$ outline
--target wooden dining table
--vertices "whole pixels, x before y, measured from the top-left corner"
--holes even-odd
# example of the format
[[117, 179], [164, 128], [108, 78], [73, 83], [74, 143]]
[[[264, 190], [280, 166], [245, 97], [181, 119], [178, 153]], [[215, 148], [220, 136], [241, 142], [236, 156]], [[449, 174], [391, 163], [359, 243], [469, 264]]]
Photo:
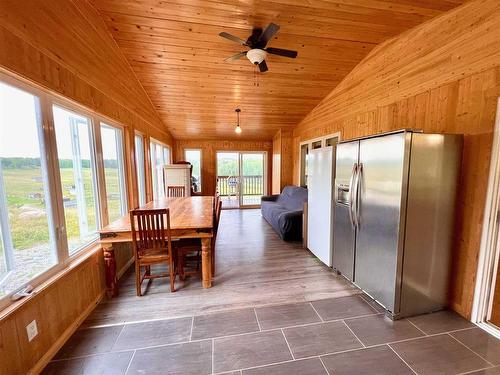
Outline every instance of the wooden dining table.
[[[163, 209], [168, 208], [170, 212], [171, 239], [196, 238], [201, 239], [201, 250], [202, 284], [203, 288], [210, 288], [212, 280], [211, 251], [211, 241], [213, 236], [214, 198], [210, 196], [190, 196], [192, 197], [169, 198], [162, 198], [150, 202], [139, 209]], [[106, 278], [106, 290], [108, 297], [114, 297], [118, 295], [118, 285], [115, 252], [118, 248], [112, 245], [117, 243], [132, 242], [132, 237], [130, 221], [130, 216], [126, 215], [111, 223], [99, 231], [100, 237], [100, 243], [103, 248]]]

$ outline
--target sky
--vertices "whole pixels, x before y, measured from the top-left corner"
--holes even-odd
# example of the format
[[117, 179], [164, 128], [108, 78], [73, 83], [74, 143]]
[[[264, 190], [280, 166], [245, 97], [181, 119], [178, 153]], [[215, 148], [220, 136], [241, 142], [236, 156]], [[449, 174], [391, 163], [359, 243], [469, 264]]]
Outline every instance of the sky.
[[[36, 158], [40, 157], [40, 150], [38, 132], [40, 126], [36, 112], [38, 98], [26, 92], [0, 82], [0, 157], [27, 157]], [[72, 159], [72, 149], [69, 124], [72, 117], [78, 121], [80, 148], [82, 159], [89, 159], [90, 153], [89, 135], [90, 129], [90, 119], [54, 105], [53, 111], [59, 159]], [[115, 159], [117, 155], [116, 145], [115, 130], [107, 127], [101, 127], [101, 133], [103, 148], [103, 155], [105, 159]]]

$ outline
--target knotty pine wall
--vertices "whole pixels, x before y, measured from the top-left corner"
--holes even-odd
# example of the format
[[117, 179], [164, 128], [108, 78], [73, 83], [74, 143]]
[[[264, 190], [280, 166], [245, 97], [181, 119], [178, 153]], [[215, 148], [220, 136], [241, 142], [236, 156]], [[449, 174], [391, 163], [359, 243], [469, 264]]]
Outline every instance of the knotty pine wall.
[[376, 47], [294, 130], [294, 183], [299, 183], [299, 142], [305, 140], [340, 131], [343, 140], [403, 128], [417, 128], [429, 133], [464, 133], [464, 149], [458, 206], [452, 287], [450, 298], [451, 307], [463, 316], [470, 317], [475, 282], [478, 253], [480, 245], [496, 107], [500, 91], [500, 2], [496, 0], [473, 0], [456, 9], [434, 19]]
[[193, 140], [174, 140], [174, 157], [175, 161], [180, 161], [184, 160], [184, 149], [201, 149], [202, 155], [202, 164], [201, 168], [202, 180], [202, 195], [211, 195], [215, 194], [216, 178], [216, 151], [263, 151], [267, 152], [267, 188], [269, 195], [271, 191], [272, 152], [273, 146], [272, 141], [233, 141]]
[[272, 172], [272, 194], [279, 194], [282, 190], [284, 186], [293, 184], [293, 170], [291, 167], [293, 164], [293, 157], [292, 153], [293, 147], [292, 131], [279, 130], [273, 138]]
[[[163, 125], [143, 88], [94, 9], [85, 1], [68, 0], [48, 1], [26, 0], [2, 0], [0, 6], [0, 69], [32, 82], [53, 93], [62, 96], [110, 118], [125, 126], [126, 162], [129, 206], [136, 206], [137, 198], [134, 156], [134, 131], [138, 130], [167, 144], [173, 145], [172, 137]], [[16, 374], [37, 373], [92, 310], [104, 293], [102, 254], [101, 249], [94, 249], [91, 257], [70, 268], [46, 285], [37, 288], [34, 295], [13, 305], [0, 313], [0, 374]], [[28, 343], [25, 327], [32, 319], [37, 319], [39, 334], [32, 342]], [[129, 249], [121, 253], [117, 260], [119, 269], [128, 262], [131, 254]], [[150, 143], [146, 141], [146, 153]], [[151, 197], [151, 187], [149, 182], [149, 195]]]

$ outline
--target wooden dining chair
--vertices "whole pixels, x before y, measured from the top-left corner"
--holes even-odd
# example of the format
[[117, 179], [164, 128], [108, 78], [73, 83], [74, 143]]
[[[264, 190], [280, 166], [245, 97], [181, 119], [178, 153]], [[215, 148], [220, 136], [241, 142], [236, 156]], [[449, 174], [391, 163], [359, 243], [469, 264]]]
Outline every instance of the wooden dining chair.
[[[197, 275], [201, 274], [200, 270], [201, 256], [201, 252], [202, 248], [200, 239], [183, 239], [174, 242], [174, 251], [176, 252], [177, 266], [177, 270], [181, 280], [184, 280], [186, 275]], [[213, 232], [213, 236], [211, 242], [211, 263], [212, 275], [215, 275], [215, 248], [216, 240], [220, 218], [222, 203], [219, 199], [216, 203], [216, 207], [214, 211]], [[186, 271], [186, 265], [187, 261], [196, 262], [196, 268]]]
[[[130, 221], [131, 225], [133, 249], [135, 258], [136, 284], [137, 296], [142, 296], [141, 289], [142, 282], [146, 279], [150, 279], [170, 277], [170, 288], [171, 292], [175, 292], [175, 270], [174, 253], [172, 250], [172, 245], [170, 227], [170, 216], [169, 209], [154, 209], [150, 210], [137, 209], [130, 211]], [[164, 264], [168, 265], [168, 273], [151, 274], [151, 266], [156, 264]], [[145, 273], [141, 276], [141, 268], [145, 267]]]
[[167, 189], [167, 197], [186, 197], [185, 186], [168, 186]]

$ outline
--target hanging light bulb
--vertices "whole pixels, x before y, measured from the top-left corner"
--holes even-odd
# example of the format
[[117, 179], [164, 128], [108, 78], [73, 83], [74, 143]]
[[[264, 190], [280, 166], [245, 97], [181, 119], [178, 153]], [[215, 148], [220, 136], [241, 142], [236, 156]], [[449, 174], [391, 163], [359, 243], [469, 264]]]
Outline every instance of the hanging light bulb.
[[240, 122], [239, 115], [241, 111], [238, 107], [235, 111], [237, 114], [237, 125], [235, 129], [235, 131], [238, 135], [239, 134], [243, 131], [242, 130], [240, 126]]

